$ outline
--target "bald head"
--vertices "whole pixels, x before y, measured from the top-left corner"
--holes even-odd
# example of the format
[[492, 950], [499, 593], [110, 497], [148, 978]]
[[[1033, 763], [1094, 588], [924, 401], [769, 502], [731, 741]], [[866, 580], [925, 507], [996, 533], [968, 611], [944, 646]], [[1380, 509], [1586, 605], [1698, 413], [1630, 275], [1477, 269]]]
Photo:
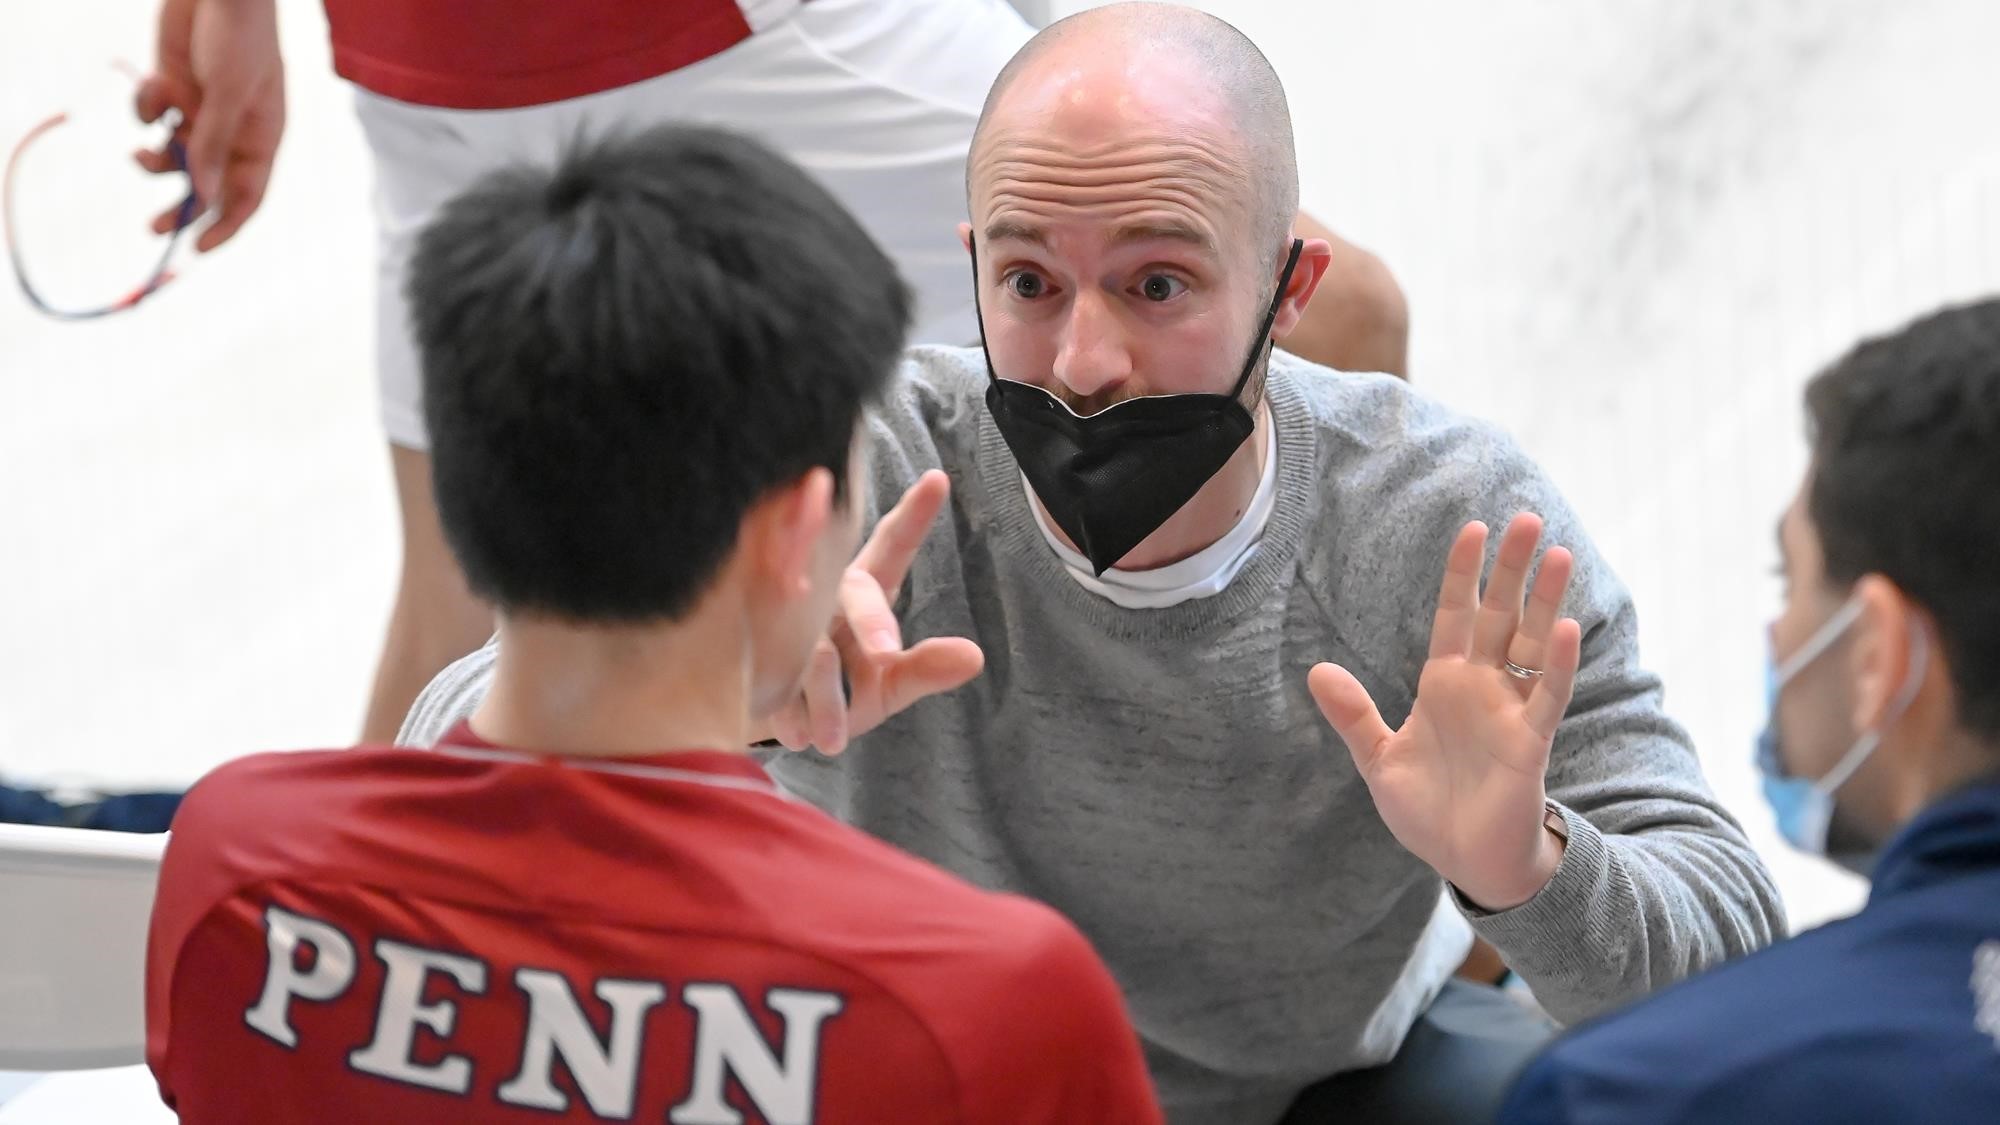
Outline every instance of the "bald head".
[[997, 134], [1068, 129], [1077, 120], [1077, 107], [1117, 97], [1161, 132], [1203, 136], [1231, 163], [1253, 235], [1267, 255], [1281, 254], [1299, 204], [1295, 145], [1286, 97], [1278, 76], [1263, 53], [1233, 25], [1197, 9], [1163, 3], [1121, 3], [1088, 10], [1058, 21], [1034, 36], [1002, 70], [988, 94], [974, 135], [968, 167], [968, 193], [977, 209], [982, 165], [988, 142]]

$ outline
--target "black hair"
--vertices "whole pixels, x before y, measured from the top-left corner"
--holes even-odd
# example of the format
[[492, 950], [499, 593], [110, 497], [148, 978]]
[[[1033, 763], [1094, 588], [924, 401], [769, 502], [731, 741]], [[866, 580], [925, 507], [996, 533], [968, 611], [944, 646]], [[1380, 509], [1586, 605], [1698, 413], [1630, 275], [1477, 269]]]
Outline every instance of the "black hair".
[[671, 126], [578, 146], [553, 169], [520, 167], [494, 172], [448, 204], [418, 238], [406, 288], [423, 369], [424, 405], [439, 518], [473, 591], [507, 612], [616, 623], [678, 617], [693, 606], [733, 550], [743, 516], [762, 496], [819, 465], [831, 470], [843, 500], [859, 416], [895, 371], [911, 317], [911, 296], [891, 262], [846, 210], [803, 171], [752, 140], [710, 127]]
[[1821, 542], [1828, 579], [1844, 586], [1872, 573], [1887, 577], [1932, 616], [1952, 674], [1961, 725], [1984, 740], [2000, 743], [2000, 299], [1943, 309], [1899, 331], [1865, 342], [1812, 381], [1806, 393], [1814, 461], [1806, 508]]

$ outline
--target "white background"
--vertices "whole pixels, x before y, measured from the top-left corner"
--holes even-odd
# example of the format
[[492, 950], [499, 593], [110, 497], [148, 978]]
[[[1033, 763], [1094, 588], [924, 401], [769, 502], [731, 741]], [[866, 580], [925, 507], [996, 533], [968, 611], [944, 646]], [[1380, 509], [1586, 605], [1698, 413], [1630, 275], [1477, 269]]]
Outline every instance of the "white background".
[[[1804, 465], [1799, 386], [1850, 341], [1947, 300], [2000, 291], [2000, 67], [2000, 6], [1978, 0], [1578, 0], [1214, 1], [1276, 61], [1292, 95], [1308, 208], [1388, 260], [1412, 298], [1415, 378], [1429, 393], [1509, 426], [1564, 485], [1639, 600], [1647, 659], [1667, 677], [1670, 710], [1693, 729], [1712, 779], [1772, 859], [1798, 923], [1853, 909], [1859, 886], [1777, 846], [1750, 779], [1748, 751], [1763, 708], [1763, 624], [1774, 606], [1772, 524]], [[182, 262], [182, 279], [138, 313], [88, 325], [52, 324], [0, 293], [0, 773], [125, 785], [187, 781], [224, 759], [256, 749], [346, 744], [357, 730], [392, 589], [398, 543], [386, 459], [373, 409], [370, 172], [345, 87], [330, 75], [317, 5], [284, 4], [292, 121], [266, 209], [226, 252]], [[0, 43], [0, 144], [8, 144], [118, 58], [150, 58], [150, 0], [12, 4]], [[164, 194], [123, 186], [110, 159], [101, 167], [47, 168], [36, 180], [37, 246], [103, 251]]]

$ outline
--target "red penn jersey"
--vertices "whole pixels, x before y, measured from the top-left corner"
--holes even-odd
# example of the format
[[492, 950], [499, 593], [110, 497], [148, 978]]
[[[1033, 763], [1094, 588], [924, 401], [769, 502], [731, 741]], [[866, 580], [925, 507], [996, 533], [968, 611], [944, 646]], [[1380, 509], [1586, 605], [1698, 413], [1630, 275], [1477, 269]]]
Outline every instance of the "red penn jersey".
[[642, 1121], [678, 1125], [893, 1123], [1159, 1122], [1161, 1116], [1117, 987], [1083, 936], [1046, 906], [975, 888], [776, 791], [753, 760], [737, 754], [686, 752], [590, 761], [521, 755], [485, 745], [463, 727], [435, 751], [367, 750], [256, 755], [217, 769], [185, 798], [166, 852], [150, 933], [147, 984], [148, 1061], [166, 1101], [186, 1124]]
[[[543, 104], [592, 94], [664, 74], [717, 54], [750, 36], [753, 27], [738, 0], [394, 0], [325, 0], [336, 73], [375, 93], [414, 104], [457, 109], [501, 109]], [[789, 0], [753, 0], [761, 27], [797, 5]]]

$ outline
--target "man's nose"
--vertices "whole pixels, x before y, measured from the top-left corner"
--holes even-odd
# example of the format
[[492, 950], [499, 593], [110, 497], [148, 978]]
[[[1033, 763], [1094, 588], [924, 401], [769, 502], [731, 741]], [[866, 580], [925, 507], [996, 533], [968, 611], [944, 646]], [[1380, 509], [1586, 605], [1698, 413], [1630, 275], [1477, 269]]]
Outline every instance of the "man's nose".
[[1115, 390], [1133, 375], [1133, 362], [1124, 327], [1109, 298], [1099, 292], [1084, 292], [1072, 302], [1053, 370], [1054, 377], [1077, 398], [1087, 400]]

